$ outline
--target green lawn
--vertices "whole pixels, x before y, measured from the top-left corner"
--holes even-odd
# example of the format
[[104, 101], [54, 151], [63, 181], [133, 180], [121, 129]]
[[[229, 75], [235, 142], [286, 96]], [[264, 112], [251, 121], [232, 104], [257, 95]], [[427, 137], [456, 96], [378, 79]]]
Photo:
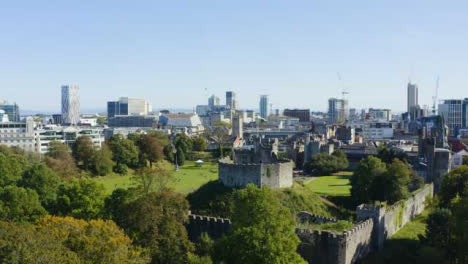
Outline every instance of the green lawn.
[[340, 172], [330, 176], [323, 176], [308, 180], [305, 182], [305, 186], [306, 186], [314, 192], [318, 194], [333, 196], [350, 196], [350, 189], [351, 187], [350, 182], [351, 172]]
[[[207, 162], [200, 168], [196, 167], [193, 161], [187, 161], [180, 169], [178, 172], [173, 172], [176, 179], [172, 187], [177, 191], [184, 193], [188, 193], [197, 189], [202, 185], [209, 181], [214, 180], [218, 178], [218, 168], [217, 163], [211, 163]], [[111, 174], [106, 176], [96, 178], [96, 180], [104, 185], [107, 193], [111, 194], [113, 190], [117, 188], [123, 188], [125, 189], [130, 187], [134, 184], [131, 179], [132, 172], [130, 170], [128, 175]]]

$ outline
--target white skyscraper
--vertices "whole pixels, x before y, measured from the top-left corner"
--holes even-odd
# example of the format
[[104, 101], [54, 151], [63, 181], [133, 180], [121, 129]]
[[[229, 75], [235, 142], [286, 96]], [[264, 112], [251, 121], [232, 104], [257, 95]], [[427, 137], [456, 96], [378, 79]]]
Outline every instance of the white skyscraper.
[[408, 113], [410, 113], [412, 112], [414, 107], [418, 106], [418, 88], [416, 84], [414, 84], [408, 83], [407, 90], [407, 109]]
[[259, 104], [260, 110], [260, 117], [265, 119], [266, 120], [268, 119], [269, 111], [269, 99], [268, 95], [261, 95], [260, 98], [260, 106]]
[[61, 88], [62, 96], [61, 101], [62, 105], [61, 109], [63, 122], [64, 124], [75, 125], [79, 124], [80, 118], [80, 110], [79, 91], [79, 87], [76, 85], [63, 85]]

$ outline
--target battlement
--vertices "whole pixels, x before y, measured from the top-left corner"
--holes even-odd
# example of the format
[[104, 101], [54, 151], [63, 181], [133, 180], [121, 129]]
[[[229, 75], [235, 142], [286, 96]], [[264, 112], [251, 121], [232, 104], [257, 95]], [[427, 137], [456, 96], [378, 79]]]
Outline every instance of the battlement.
[[374, 228], [373, 227], [374, 222], [373, 219], [368, 219], [364, 221], [359, 223], [358, 223], [351, 228], [343, 232], [343, 236], [348, 237], [352, 237], [357, 233], [362, 231], [360, 230], [368, 230], [370, 226], [370, 229]]
[[215, 239], [220, 237], [231, 230], [232, 223], [229, 219], [198, 215], [194, 215], [189, 212], [188, 216], [189, 220], [187, 224], [185, 225], [186, 227], [189, 239], [194, 242], [198, 240], [198, 239], [202, 233], [207, 233], [211, 237]]
[[335, 219], [322, 216], [321, 216], [304, 211], [297, 213], [297, 219], [302, 223], [308, 222], [309, 223], [320, 223], [318, 224], [325, 223], [331, 223], [329, 222], [335, 223], [338, 221]]

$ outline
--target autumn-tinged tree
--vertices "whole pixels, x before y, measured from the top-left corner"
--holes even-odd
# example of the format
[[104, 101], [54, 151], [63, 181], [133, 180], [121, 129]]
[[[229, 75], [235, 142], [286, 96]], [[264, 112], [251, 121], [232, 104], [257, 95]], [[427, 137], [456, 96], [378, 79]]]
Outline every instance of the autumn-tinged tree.
[[131, 241], [119, 227], [114, 222], [107, 220], [92, 220], [88, 221], [77, 219], [70, 217], [58, 217], [48, 216], [40, 220], [37, 224], [38, 231], [46, 231], [51, 235], [51, 239], [55, 239], [63, 242], [69, 250], [76, 253], [83, 263], [148, 263], [149, 259], [143, 253], [141, 249], [132, 245]]
[[58, 141], [50, 141], [48, 152], [44, 160], [48, 167], [49, 167], [55, 172], [63, 179], [71, 179], [79, 177], [80, 175], [73, 158], [68, 147], [64, 144]]
[[168, 189], [171, 183], [174, 183], [176, 179], [174, 177], [170, 168], [170, 164], [164, 161], [156, 162], [152, 167], [144, 167], [136, 171], [132, 179], [132, 180], [136, 182], [138, 186], [142, 191], [143, 194], [147, 194], [154, 191], [160, 191]]
[[164, 157], [163, 148], [163, 146], [159, 139], [150, 135], [143, 135], [138, 139], [137, 143], [140, 151], [140, 163], [141, 163], [145, 166], [148, 161], [150, 166], [151, 168], [153, 164], [153, 162], [161, 161]]
[[152, 258], [152, 263], [160, 264], [177, 263], [188, 263], [189, 253], [193, 251], [193, 246], [188, 239], [186, 230], [183, 224], [187, 221], [189, 206], [183, 195], [169, 190], [164, 191], [150, 193], [128, 204], [125, 214], [125, 219], [122, 224], [127, 233], [141, 246], [149, 248]]

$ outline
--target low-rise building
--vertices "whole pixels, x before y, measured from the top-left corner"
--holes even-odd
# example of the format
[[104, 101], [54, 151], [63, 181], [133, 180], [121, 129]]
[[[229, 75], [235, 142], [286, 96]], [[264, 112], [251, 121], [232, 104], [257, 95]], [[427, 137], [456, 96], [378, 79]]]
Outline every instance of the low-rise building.
[[0, 122], [0, 144], [5, 145], [9, 147], [17, 147], [27, 151], [33, 152], [37, 152], [38, 146], [34, 130], [34, 122], [32, 117], [27, 117], [25, 122]]

